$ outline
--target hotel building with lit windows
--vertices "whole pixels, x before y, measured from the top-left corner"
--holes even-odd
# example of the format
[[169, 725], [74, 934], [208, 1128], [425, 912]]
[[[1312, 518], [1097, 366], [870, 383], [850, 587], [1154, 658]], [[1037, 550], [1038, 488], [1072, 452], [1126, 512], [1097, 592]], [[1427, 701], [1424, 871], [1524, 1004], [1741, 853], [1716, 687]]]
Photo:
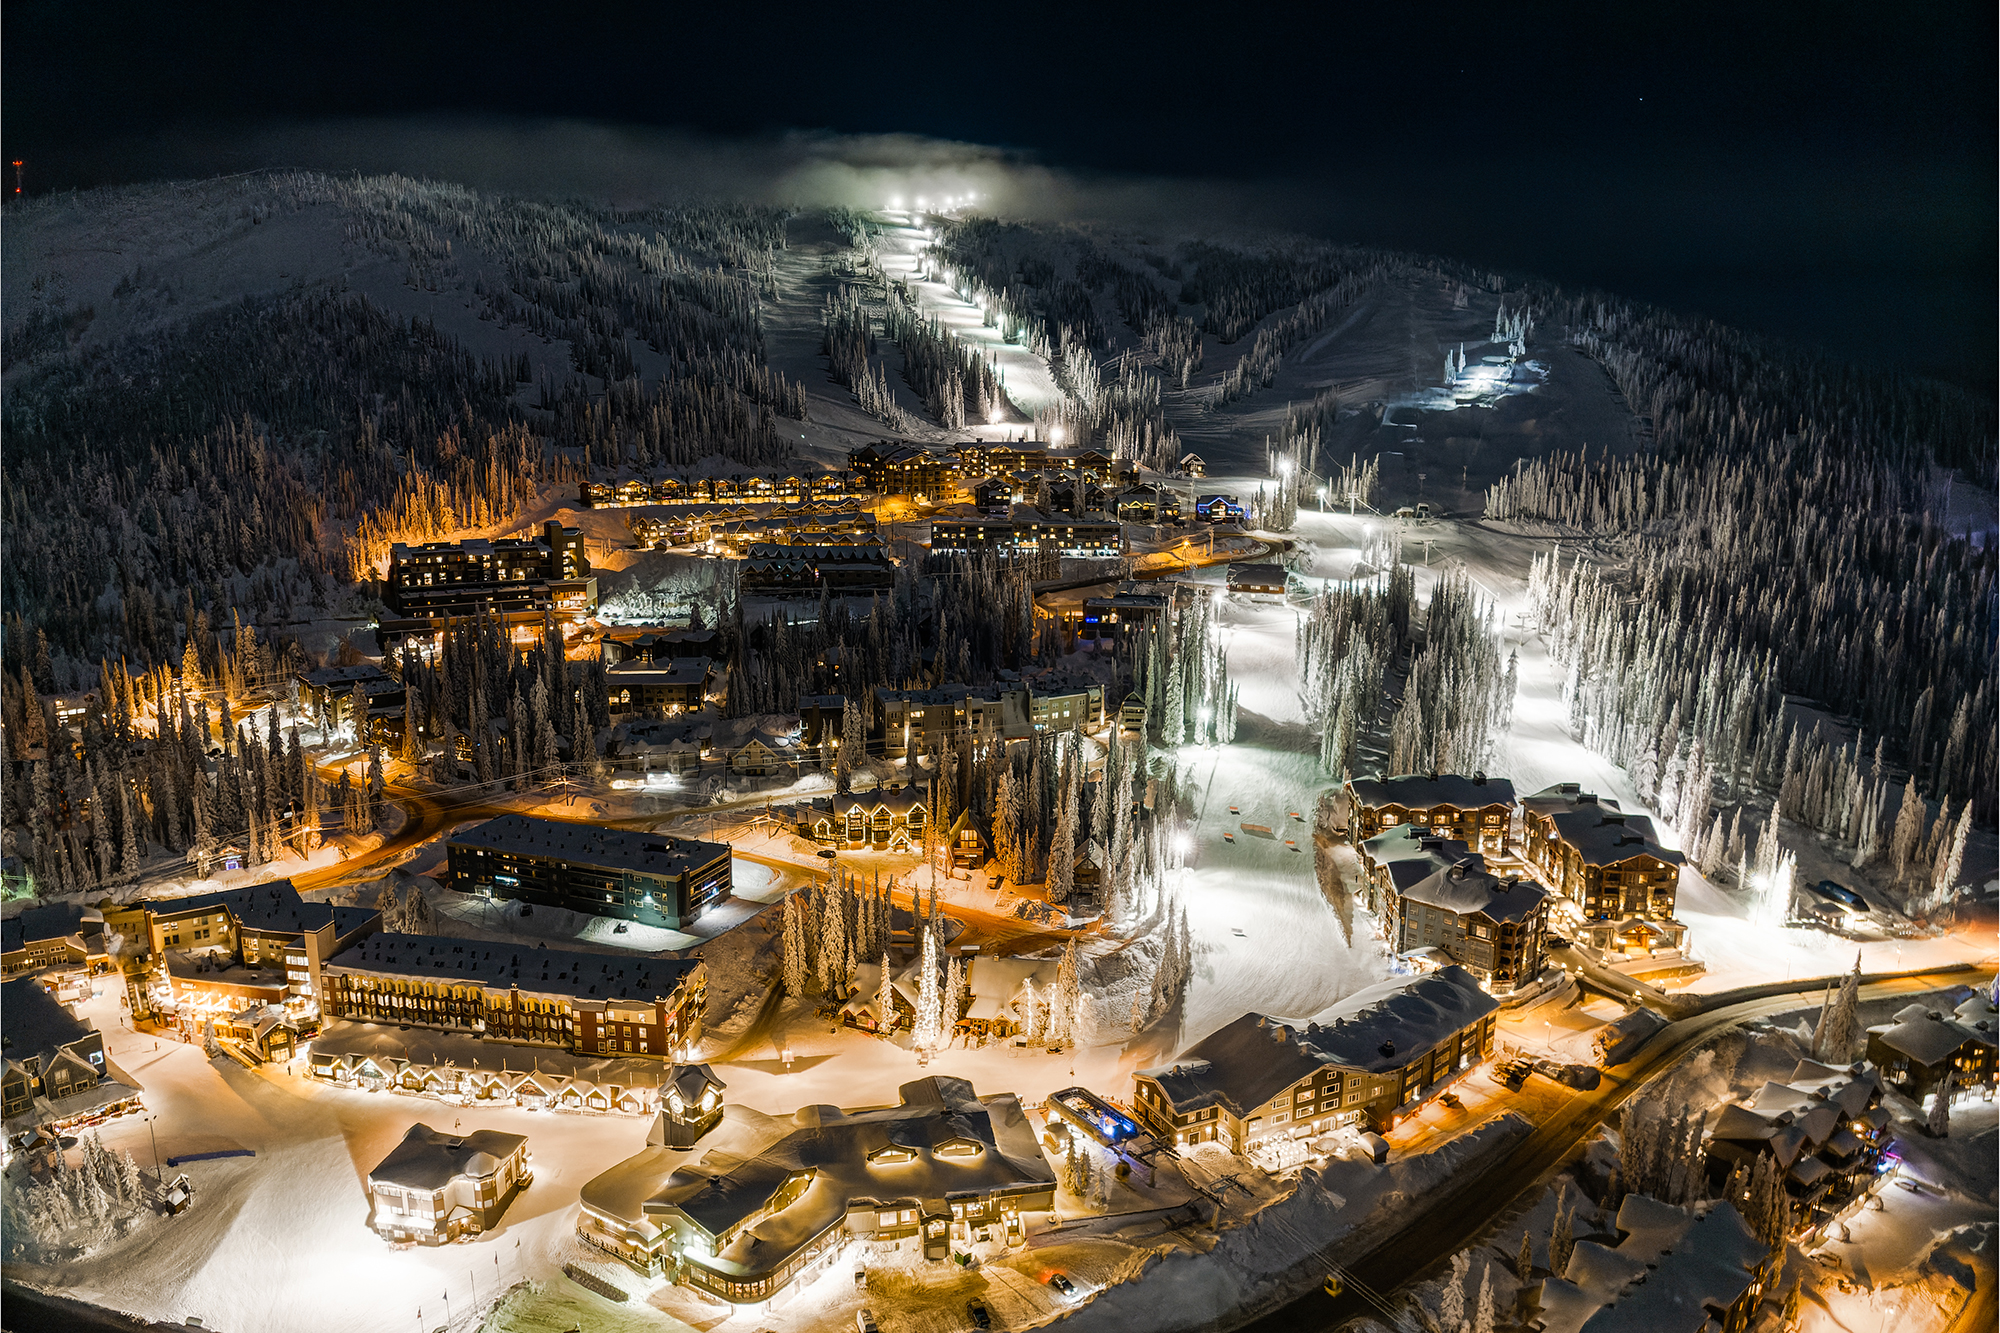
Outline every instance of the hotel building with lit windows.
[[375, 933], [325, 964], [324, 1008], [328, 1018], [416, 1026], [468, 1033], [488, 1041], [558, 1048], [574, 1054], [668, 1057], [699, 1040], [705, 1015], [707, 971], [698, 959], [651, 958], [627, 952], [596, 953], [501, 941]]
[[510, 538], [428, 543], [412, 547], [398, 542], [392, 547], [383, 600], [403, 617], [431, 620], [466, 617], [482, 610], [495, 614], [553, 611], [584, 615], [597, 606], [597, 591], [581, 530], [552, 520], [544, 524], [540, 538]]

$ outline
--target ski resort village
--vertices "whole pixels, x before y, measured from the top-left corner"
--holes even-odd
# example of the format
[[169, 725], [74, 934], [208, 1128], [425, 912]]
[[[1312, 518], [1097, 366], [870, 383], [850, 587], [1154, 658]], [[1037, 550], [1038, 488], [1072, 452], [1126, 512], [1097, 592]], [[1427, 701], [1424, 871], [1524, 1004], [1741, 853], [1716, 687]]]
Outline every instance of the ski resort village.
[[1000, 221], [953, 179], [914, 179], [865, 208], [539, 204], [399, 176], [275, 174], [32, 198], [7, 213], [4, 733], [4, 1267], [8, 1300], [52, 1318], [304, 1333], [1336, 1329], [1432, 1333], [1930, 1333], [1994, 1327], [1996, 750], [1994, 406], [1942, 383], [1838, 367], [1708, 322], [1453, 262], [1306, 240]]

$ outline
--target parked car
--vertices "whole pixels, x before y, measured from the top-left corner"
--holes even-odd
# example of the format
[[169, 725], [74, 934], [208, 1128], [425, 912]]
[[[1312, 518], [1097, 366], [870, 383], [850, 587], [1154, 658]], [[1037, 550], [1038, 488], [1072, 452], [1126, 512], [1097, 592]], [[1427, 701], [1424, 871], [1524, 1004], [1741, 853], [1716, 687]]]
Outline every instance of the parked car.
[[881, 1333], [880, 1327], [871, 1309], [863, 1308], [857, 1312], [856, 1321], [858, 1333]]
[[1049, 1278], [1047, 1284], [1065, 1297], [1073, 1297], [1075, 1293], [1075, 1286], [1062, 1272], [1055, 1272]]
[[992, 1325], [992, 1313], [982, 1298], [974, 1297], [967, 1301], [967, 1312], [975, 1327], [982, 1330], [990, 1329]]

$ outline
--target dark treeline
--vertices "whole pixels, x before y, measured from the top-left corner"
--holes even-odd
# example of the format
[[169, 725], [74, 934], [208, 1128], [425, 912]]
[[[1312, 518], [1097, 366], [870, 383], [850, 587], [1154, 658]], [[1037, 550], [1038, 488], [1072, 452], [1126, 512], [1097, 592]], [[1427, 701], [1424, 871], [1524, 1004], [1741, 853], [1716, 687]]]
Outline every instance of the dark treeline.
[[1537, 606], [1572, 677], [1573, 713], [1610, 758], [1682, 763], [1697, 739], [1732, 787], [1746, 780], [1775, 790], [1784, 766], [1752, 763], [1746, 755], [1786, 747], [1780, 707], [1786, 694], [1815, 700], [1899, 757], [1929, 796], [1970, 803], [1984, 824], [1995, 820], [1995, 552], [1940, 525], [1953, 467], [1991, 486], [1994, 462], [1993, 408], [1949, 387], [1791, 355], [1728, 329], [1609, 302], [1540, 296], [1535, 319], [1564, 323], [1572, 344], [1601, 361], [1655, 432], [1655, 447], [1631, 459], [1561, 455], [1529, 464], [1488, 492], [1488, 517], [1550, 523], [1622, 546], [1630, 568], [1619, 580], [1579, 565], [1537, 567]]

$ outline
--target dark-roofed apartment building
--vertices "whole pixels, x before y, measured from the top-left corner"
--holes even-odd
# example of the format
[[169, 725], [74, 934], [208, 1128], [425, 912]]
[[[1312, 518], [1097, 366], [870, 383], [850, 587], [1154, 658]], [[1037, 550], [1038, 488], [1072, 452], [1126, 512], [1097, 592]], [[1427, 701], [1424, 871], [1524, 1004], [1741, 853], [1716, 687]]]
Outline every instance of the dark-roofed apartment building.
[[457, 891], [620, 918], [677, 930], [730, 895], [732, 862], [729, 844], [506, 814], [452, 837], [447, 844], [448, 868]]
[[106, 931], [145, 945], [124, 954], [128, 999], [135, 1017], [158, 1016], [190, 1032], [210, 1020], [224, 1020], [255, 1003], [279, 1003], [293, 1022], [307, 1027], [320, 1013], [323, 962], [380, 925], [377, 910], [304, 901], [289, 879], [236, 889], [172, 899], [138, 901], [105, 909]]
[[1134, 1105], [1150, 1133], [1178, 1145], [1218, 1140], [1235, 1153], [1273, 1136], [1301, 1137], [1352, 1123], [1384, 1131], [1492, 1054], [1498, 1004], [1463, 967], [1449, 966], [1424, 976], [1394, 979], [1362, 990], [1305, 1025], [1249, 1013], [1192, 1046], [1169, 1065], [1137, 1073]]
[[1616, 804], [1576, 790], [1575, 784], [1560, 784], [1524, 800], [1524, 858], [1544, 884], [1567, 900], [1564, 923], [1584, 942], [1600, 950], [1642, 954], [1658, 948], [1679, 948], [1687, 928], [1675, 918], [1679, 872], [1685, 855], [1658, 845], [1650, 817], [1621, 813]]
[[597, 606], [596, 580], [591, 576], [585, 541], [580, 530], [552, 520], [545, 523], [540, 538], [475, 539], [457, 543], [435, 542], [412, 547], [398, 542], [392, 548], [383, 599], [403, 616], [423, 619], [458, 618], [484, 611], [499, 614], [553, 610], [566, 614], [584, 615]]
[[22, 978], [0, 985], [0, 1034], [4, 1034], [4, 1069], [0, 1071], [0, 1099], [4, 1100], [5, 1130], [10, 1134], [41, 1126], [59, 1130], [138, 1105], [140, 1089], [111, 1076], [101, 1034], [54, 999], [33, 978]]
[[1505, 852], [1514, 802], [1512, 783], [1476, 773], [1470, 777], [1455, 775], [1406, 775], [1388, 778], [1353, 778], [1347, 784], [1350, 840], [1356, 845], [1386, 830], [1405, 824], [1420, 824], [1438, 835], [1455, 838], [1484, 854]]
[[644, 1149], [583, 1185], [577, 1235], [648, 1275], [660, 1274], [735, 1304], [764, 1302], [820, 1275], [849, 1239], [880, 1241], [914, 1237], [924, 1258], [941, 1261], [969, 1244], [973, 1230], [991, 1226], [1017, 1237], [1025, 1232], [1020, 1214], [1052, 1207], [1056, 1179], [1017, 1100], [1011, 1093], [979, 1097], [964, 1080], [936, 1075], [901, 1086], [897, 1106], [852, 1110], [814, 1104], [782, 1119], [731, 1103], [718, 1114], [720, 1084], [705, 1070], [685, 1084], [676, 1069]]
[[1454, 865], [1436, 871], [1391, 899], [1390, 927], [1396, 953], [1433, 949], [1472, 973], [1495, 995], [1505, 995], [1539, 977], [1542, 967], [1548, 893], [1534, 881], [1496, 877], [1476, 858], [1470, 857]]
[[439, 1245], [494, 1228], [516, 1193], [532, 1181], [525, 1136], [485, 1130], [464, 1134], [440, 1132], [420, 1122], [411, 1127], [401, 1142], [366, 1178], [372, 1204], [371, 1227], [389, 1240]]
[[496, 941], [379, 933], [327, 963], [325, 1009], [330, 1017], [368, 1022], [408, 1024], [474, 1034], [486, 1040], [559, 1047], [575, 1054], [666, 1057], [699, 1040], [705, 1012], [707, 971], [699, 960], [661, 959], [626, 952], [598, 953]]
[[1958, 1090], [1994, 1085], [1996, 1074], [1995, 1010], [1984, 993], [1976, 992], [1950, 1011], [1913, 1003], [1896, 1012], [1891, 1023], [1868, 1028], [1867, 1057], [1899, 1091], [1920, 1103], [1935, 1090], [1949, 1070]]
[[82, 967], [96, 973], [106, 962], [102, 913], [79, 904], [57, 903], [28, 909], [0, 924], [0, 969], [7, 974], [53, 966]]

